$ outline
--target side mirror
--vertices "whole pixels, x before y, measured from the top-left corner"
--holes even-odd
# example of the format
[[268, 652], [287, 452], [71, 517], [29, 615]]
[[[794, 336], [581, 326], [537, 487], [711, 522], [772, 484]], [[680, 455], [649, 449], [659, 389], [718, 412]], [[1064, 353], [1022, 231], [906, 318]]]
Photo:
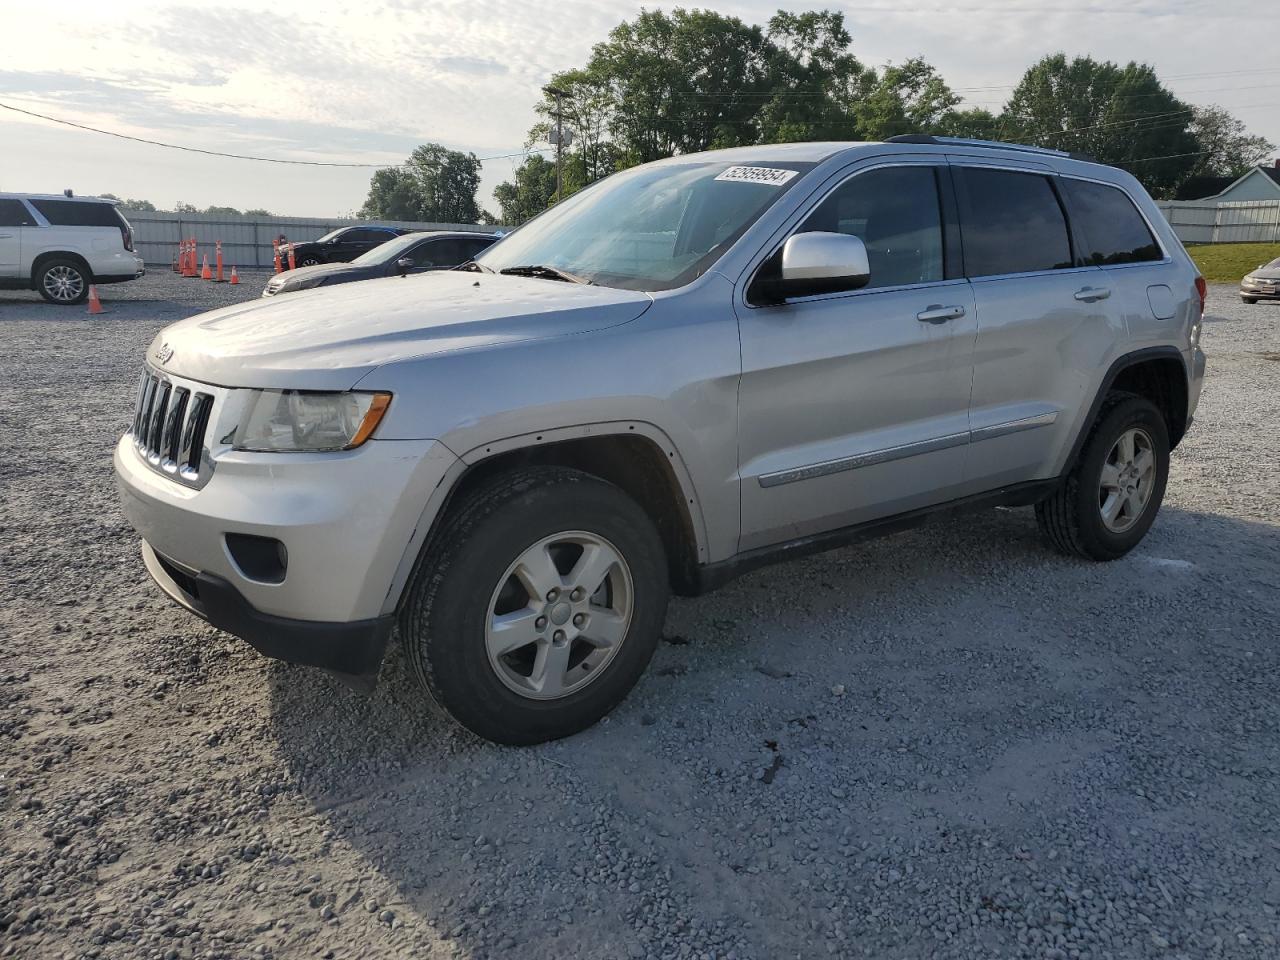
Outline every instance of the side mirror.
[[396, 261], [395, 265], [399, 274], [402, 276], [414, 268], [415, 262], [411, 257], [402, 257]]
[[828, 232], [808, 232], [792, 235], [777, 254], [769, 260], [756, 283], [758, 293], [766, 302], [779, 303], [791, 298], [855, 290], [865, 286], [870, 279], [867, 253], [862, 239], [847, 234]]

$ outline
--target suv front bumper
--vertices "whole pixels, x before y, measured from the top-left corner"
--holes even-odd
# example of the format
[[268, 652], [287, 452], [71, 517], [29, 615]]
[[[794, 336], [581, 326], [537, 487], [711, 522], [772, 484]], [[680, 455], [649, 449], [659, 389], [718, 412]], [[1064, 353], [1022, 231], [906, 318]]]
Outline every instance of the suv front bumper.
[[[170, 597], [218, 627], [244, 639], [267, 656], [330, 669], [359, 688], [368, 688], [376, 675], [392, 622], [395, 600], [389, 596], [425, 507], [456, 459], [442, 444], [431, 441], [370, 441], [357, 450], [332, 454], [227, 454], [219, 457], [206, 486], [194, 490], [149, 467], [126, 433], [115, 450], [114, 464], [125, 516], [142, 536], [146, 569]], [[266, 538], [283, 544], [287, 557], [281, 577], [264, 579], [238, 561], [227, 534]]]

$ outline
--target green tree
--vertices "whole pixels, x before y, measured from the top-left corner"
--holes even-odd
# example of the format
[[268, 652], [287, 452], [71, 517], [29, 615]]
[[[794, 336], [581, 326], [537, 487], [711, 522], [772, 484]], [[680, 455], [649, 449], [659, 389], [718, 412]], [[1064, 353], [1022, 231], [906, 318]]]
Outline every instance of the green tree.
[[1090, 154], [1100, 162], [1126, 167], [1153, 193], [1164, 194], [1183, 179], [1195, 164], [1198, 144], [1192, 128], [1193, 109], [1162, 85], [1151, 66], [1131, 62], [1124, 66], [1080, 56], [1069, 61], [1063, 53], [1046, 57], [1031, 67], [1015, 89], [1003, 115], [1003, 125], [1013, 138], [1029, 143]]
[[943, 132], [944, 123], [961, 101], [931, 65], [918, 57], [897, 66], [886, 67], [870, 89], [855, 107], [861, 135], [866, 139], [883, 140], [896, 135], [919, 133], [926, 134]]
[[1276, 149], [1265, 137], [1249, 134], [1243, 122], [1220, 106], [1194, 107], [1190, 128], [1201, 152], [1188, 176], [1222, 176], [1239, 177], [1268, 156]]
[[205, 208], [203, 213], [208, 214], [232, 215], [241, 216], [241, 211], [236, 208], [228, 206], [222, 206], [212, 205]]
[[770, 94], [760, 110], [757, 119], [761, 142], [782, 142], [847, 139], [857, 135], [853, 104], [866, 95], [875, 77], [849, 51], [852, 40], [841, 13], [832, 11], [814, 11], [799, 13], [780, 11], [768, 22], [767, 37], [772, 46], [768, 78]]
[[428, 143], [416, 148], [402, 167], [377, 170], [371, 180], [369, 193], [359, 216], [370, 219], [411, 220], [452, 223], [477, 223], [481, 213], [476, 197], [480, 179], [480, 162], [474, 154], [450, 150], [438, 144]]
[[268, 218], [273, 217], [273, 214], [268, 210], [261, 208], [252, 208], [243, 212], [245, 216], [261, 217]]
[[122, 209], [149, 212], [153, 212], [157, 209], [154, 204], [148, 201], [139, 199], [127, 198], [123, 199], [112, 193], [103, 193], [99, 195], [105, 199], [116, 200]]
[[530, 154], [520, 166], [516, 168], [512, 181], [502, 183], [494, 189], [494, 196], [500, 206], [502, 223], [515, 227], [546, 209], [554, 196], [556, 183], [555, 164], [539, 154]]

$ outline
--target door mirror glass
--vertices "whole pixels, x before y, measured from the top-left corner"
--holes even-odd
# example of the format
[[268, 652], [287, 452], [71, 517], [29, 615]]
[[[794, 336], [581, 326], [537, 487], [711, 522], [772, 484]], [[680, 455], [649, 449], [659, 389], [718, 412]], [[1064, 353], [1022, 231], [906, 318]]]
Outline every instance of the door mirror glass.
[[870, 282], [870, 273], [866, 248], [861, 238], [847, 234], [830, 232], [808, 232], [793, 235], [788, 239], [761, 281], [762, 293], [776, 302], [791, 298], [861, 289]]
[[397, 260], [395, 264], [398, 272], [402, 275], [413, 269], [416, 265], [414, 259], [410, 257], [402, 257]]

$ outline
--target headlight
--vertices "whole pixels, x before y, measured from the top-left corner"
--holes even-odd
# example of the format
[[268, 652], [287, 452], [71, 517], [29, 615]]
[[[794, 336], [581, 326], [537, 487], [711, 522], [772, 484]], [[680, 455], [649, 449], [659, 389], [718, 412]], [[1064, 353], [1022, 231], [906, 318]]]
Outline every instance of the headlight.
[[284, 287], [287, 290], [305, 290], [325, 284], [327, 277], [323, 276], [302, 277], [295, 280], [285, 282]]
[[254, 391], [242, 420], [235, 432], [233, 446], [235, 450], [265, 452], [313, 452], [347, 450], [360, 446], [370, 437], [385, 413], [391, 400], [390, 393], [356, 392], [320, 392], [261, 390]]

